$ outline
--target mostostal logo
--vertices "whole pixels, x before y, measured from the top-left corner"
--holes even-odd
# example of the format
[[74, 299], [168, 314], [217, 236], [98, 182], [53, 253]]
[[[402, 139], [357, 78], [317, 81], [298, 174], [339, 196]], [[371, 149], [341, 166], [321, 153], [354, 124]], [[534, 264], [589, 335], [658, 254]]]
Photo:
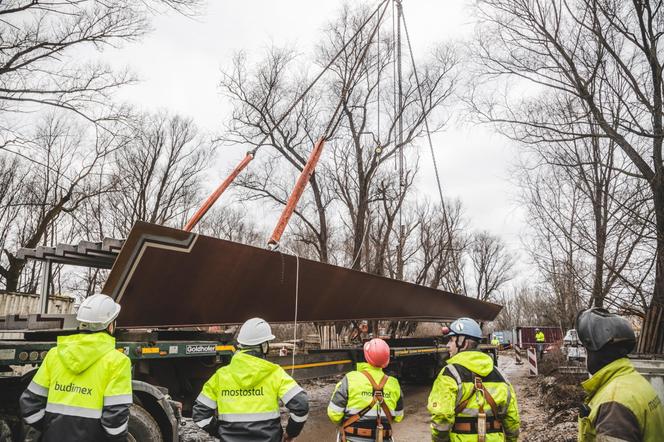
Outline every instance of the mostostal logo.
[[262, 385], [260, 388], [238, 389], [221, 389], [221, 397], [236, 397], [259, 396], [263, 396], [264, 394]]
[[92, 396], [92, 388], [82, 387], [72, 383], [65, 385], [59, 384], [56, 380], [55, 387], [55, 391], [68, 392], [72, 392], [78, 394], [88, 395]]

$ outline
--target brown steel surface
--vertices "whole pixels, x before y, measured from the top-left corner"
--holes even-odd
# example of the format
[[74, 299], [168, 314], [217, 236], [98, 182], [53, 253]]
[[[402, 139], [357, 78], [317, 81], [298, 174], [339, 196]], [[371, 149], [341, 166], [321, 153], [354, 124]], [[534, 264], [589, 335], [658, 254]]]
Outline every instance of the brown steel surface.
[[[290, 322], [294, 320], [295, 305], [296, 257], [291, 255], [145, 223], [139, 222], [133, 228], [107, 280], [103, 292], [114, 297], [123, 306], [118, 320], [119, 326], [131, 328], [205, 325], [241, 322], [250, 317], [258, 316], [272, 322]], [[385, 319], [443, 320], [466, 316], [481, 320], [493, 320], [501, 309], [499, 305], [479, 301], [471, 298], [374, 275], [300, 258], [299, 265], [298, 321], [315, 321]]]

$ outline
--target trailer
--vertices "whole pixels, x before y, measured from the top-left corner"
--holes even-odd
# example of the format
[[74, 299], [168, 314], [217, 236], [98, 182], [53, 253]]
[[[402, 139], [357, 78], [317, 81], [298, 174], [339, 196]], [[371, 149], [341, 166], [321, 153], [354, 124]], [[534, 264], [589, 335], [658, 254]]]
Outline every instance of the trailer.
[[[233, 336], [225, 333], [211, 333], [188, 330], [161, 330], [153, 331], [119, 330], [116, 335], [116, 347], [131, 359], [134, 398], [128, 430], [134, 439], [147, 442], [178, 441], [178, 430], [181, 416], [189, 417], [195, 400], [205, 381], [220, 367], [228, 363], [235, 350]], [[66, 328], [56, 330], [20, 330], [24, 336], [21, 340], [0, 340], [0, 370], [5, 375], [0, 375], [0, 429], [5, 424], [6, 431], [10, 431], [14, 441], [22, 440], [25, 429], [19, 418], [18, 399], [29, 383], [49, 349], [55, 346], [57, 336], [77, 332]], [[387, 340], [391, 347], [391, 362], [387, 372], [402, 379], [419, 382], [431, 382], [448, 357], [448, 348], [437, 338], [405, 339]], [[297, 380], [315, 379], [341, 375], [353, 369], [356, 363], [363, 360], [361, 347], [330, 350], [314, 350], [307, 353], [284, 356], [269, 356], [269, 360], [281, 366]], [[73, 315], [30, 315], [5, 318], [5, 328], [9, 324], [55, 322], [72, 325]], [[495, 347], [481, 344], [481, 349], [495, 356]]]
[[[481, 320], [492, 320], [500, 310], [500, 306], [429, 288], [316, 262], [279, 252], [257, 248], [145, 223], [137, 223], [126, 241], [107, 239], [97, 243], [85, 241], [78, 244], [20, 250], [19, 257], [43, 261], [43, 271], [38, 313], [24, 315], [16, 314], [0, 317], [0, 333], [9, 332], [9, 338], [0, 341], [0, 440], [22, 440], [27, 430], [19, 418], [18, 400], [51, 347], [56, 345], [57, 336], [76, 333], [78, 324], [73, 314], [48, 314], [51, 265], [59, 264], [112, 269], [103, 291], [122, 305], [116, 332], [116, 347], [131, 359], [134, 400], [130, 413], [129, 432], [134, 439], [148, 442], [177, 441], [180, 418], [191, 416], [193, 404], [205, 381], [220, 367], [228, 363], [235, 351], [234, 335], [227, 333], [210, 333], [208, 326], [239, 323], [252, 316], [264, 316], [269, 322], [286, 323], [292, 320], [294, 305], [299, 322], [402, 319], [409, 320], [447, 320], [461, 316], [473, 316]], [[427, 338], [390, 339], [391, 358], [387, 372], [404, 380], [432, 382], [450, 353], [439, 335]], [[338, 376], [354, 369], [357, 362], [363, 361], [362, 347], [358, 345], [339, 349], [310, 349], [287, 356], [269, 355], [268, 359], [282, 367], [296, 379], [301, 380]], [[481, 349], [495, 356], [495, 346], [482, 345]], [[258, 299], [247, 303], [249, 293]], [[294, 293], [293, 302], [282, 302]]]

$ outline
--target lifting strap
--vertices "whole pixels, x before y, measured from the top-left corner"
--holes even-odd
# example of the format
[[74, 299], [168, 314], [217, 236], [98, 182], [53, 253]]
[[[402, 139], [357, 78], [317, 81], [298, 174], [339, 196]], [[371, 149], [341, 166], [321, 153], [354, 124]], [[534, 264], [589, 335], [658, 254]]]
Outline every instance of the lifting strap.
[[[479, 409], [477, 426], [478, 438], [478, 442], [485, 442], [486, 440], [487, 426], [486, 414], [484, 411], [484, 406], [485, 402], [488, 403], [492, 411], [494, 419], [500, 422], [500, 419], [498, 415], [498, 407], [494, 399], [489, 392], [484, 386], [480, 376], [475, 376], [474, 380], [473, 389], [469, 397], [458, 405], [455, 409], [455, 415], [457, 415], [465, 409], [468, 403], [475, 394], [478, 399]], [[479, 400], [480, 395], [483, 397], [484, 401]], [[458, 388], [462, 388], [460, 384]]]
[[[370, 403], [356, 414], [345, 420], [342, 424], [340, 433], [342, 442], [346, 442], [346, 433], [345, 429], [349, 427], [358, 421], [372, 409], [378, 403], [388, 421], [391, 428], [392, 422], [392, 416], [387, 404], [384, 402], [383, 389], [390, 377], [385, 374], [378, 385], [370, 374], [365, 370], [360, 372], [367, 378], [371, 385], [373, 390], [372, 395], [372, 399]], [[382, 440], [382, 425], [380, 413], [377, 413], [377, 433], [380, 432], [380, 440]]]

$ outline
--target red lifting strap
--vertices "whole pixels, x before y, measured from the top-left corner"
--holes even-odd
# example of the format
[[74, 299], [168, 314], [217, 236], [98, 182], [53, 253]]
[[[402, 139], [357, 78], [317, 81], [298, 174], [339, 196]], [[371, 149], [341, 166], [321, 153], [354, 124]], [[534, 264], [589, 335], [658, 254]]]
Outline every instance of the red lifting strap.
[[200, 220], [208, 211], [239, 174], [249, 163], [254, 157], [254, 151], [248, 152], [245, 157], [231, 173], [208, 198], [205, 202], [188, 222], [184, 229], [185, 231], [189, 232], [197, 225]]
[[267, 244], [273, 246], [278, 244], [285, 229], [310, 178], [313, 174], [318, 161], [321, 155], [325, 140], [324, 138], [320, 138], [315, 145], [313, 150], [299, 177], [276, 226]]

